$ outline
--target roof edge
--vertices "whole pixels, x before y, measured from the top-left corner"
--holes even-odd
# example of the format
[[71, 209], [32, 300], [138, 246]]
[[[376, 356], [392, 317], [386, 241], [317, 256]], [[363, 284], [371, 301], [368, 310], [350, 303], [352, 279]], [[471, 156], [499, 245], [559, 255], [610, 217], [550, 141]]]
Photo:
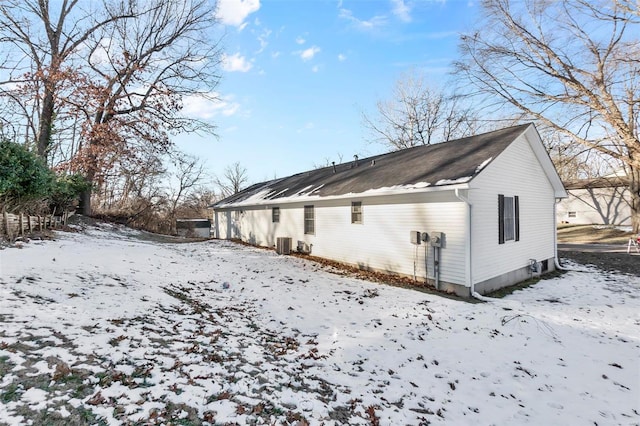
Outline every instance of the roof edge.
[[424, 193], [431, 193], [449, 191], [453, 191], [457, 189], [469, 189], [469, 182], [464, 183], [433, 186], [409, 189], [405, 188], [399, 189], [390, 189], [387, 191], [379, 189], [358, 193], [350, 193], [338, 195], [326, 196], [313, 195], [307, 196], [299, 196], [287, 198], [280, 198], [263, 200], [248, 202], [239, 202], [222, 205], [215, 204], [210, 206], [213, 210], [219, 210], [234, 209], [243, 207], [276, 205], [302, 203], [317, 201], [328, 201], [358, 198], [369, 198], [391, 196]]

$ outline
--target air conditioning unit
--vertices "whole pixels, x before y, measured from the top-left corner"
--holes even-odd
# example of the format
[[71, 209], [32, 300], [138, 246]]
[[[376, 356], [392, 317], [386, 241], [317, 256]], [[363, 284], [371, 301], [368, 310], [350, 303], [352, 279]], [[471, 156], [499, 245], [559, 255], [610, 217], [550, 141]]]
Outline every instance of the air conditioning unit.
[[278, 237], [276, 243], [276, 252], [279, 254], [284, 255], [288, 255], [291, 253], [292, 239], [293, 238], [287, 237]]
[[312, 245], [307, 243], [303, 241], [298, 241], [297, 244], [297, 249], [296, 247], [297, 252], [304, 254], [310, 254]]

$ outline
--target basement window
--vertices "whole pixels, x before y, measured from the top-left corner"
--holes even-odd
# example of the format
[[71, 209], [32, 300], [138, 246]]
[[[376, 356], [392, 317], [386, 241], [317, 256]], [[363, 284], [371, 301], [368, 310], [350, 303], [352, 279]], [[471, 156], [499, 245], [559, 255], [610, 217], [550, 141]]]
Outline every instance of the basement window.
[[519, 196], [506, 196], [502, 194], [498, 194], [498, 211], [499, 233], [499, 244], [503, 244], [507, 241], [519, 241], [520, 237], [519, 214]]
[[362, 224], [362, 202], [358, 201], [355, 201], [351, 203], [351, 223], [354, 224]]
[[280, 208], [278, 207], [273, 207], [272, 210], [272, 223], [279, 223], [280, 221]]
[[314, 205], [304, 206], [304, 234], [315, 234], [315, 224]]

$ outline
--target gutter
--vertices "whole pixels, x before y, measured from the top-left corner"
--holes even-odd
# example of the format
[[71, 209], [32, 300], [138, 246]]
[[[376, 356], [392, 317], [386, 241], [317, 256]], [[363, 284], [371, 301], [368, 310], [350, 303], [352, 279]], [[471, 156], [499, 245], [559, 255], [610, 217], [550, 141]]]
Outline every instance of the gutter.
[[483, 297], [475, 293], [474, 283], [472, 276], [472, 232], [471, 228], [472, 220], [472, 206], [467, 195], [463, 195], [458, 188], [455, 188], [454, 193], [458, 199], [465, 203], [466, 209], [465, 234], [467, 235], [466, 254], [466, 266], [465, 275], [468, 281], [471, 296], [475, 298], [479, 298], [478, 296]]

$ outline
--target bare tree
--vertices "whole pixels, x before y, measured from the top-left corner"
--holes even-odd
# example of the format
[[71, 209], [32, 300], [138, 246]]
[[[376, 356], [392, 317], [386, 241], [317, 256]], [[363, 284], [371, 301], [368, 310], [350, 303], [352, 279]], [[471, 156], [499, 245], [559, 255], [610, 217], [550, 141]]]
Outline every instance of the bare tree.
[[[220, 60], [218, 41], [214, 40], [215, 16], [215, 3], [209, 0], [103, 0], [99, 3], [64, 0], [54, 3], [38, 0], [8, 0], [0, 5], [0, 36], [8, 39], [13, 48], [6, 51], [6, 59], [13, 55], [21, 59], [0, 61], [10, 73], [10, 80], [2, 84], [5, 101], [14, 100], [23, 110], [31, 133], [37, 140], [38, 151], [43, 157], [50, 153], [54, 135], [66, 132], [70, 145], [66, 149], [57, 147], [60, 157], [71, 158], [68, 168], [84, 173], [89, 181], [99, 184], [125, 158], [129, 161], [142, 161], [138, 153], [152, 147], [161, 156], [172, 149], [171, 133], [200, 131], [214, 134], [215, 127], [207, 122], [186, 117], [180, 113], [188, 96], [198, 96], [213, 100], [219, 77], [216, 73]], [[83, 196], [83, 213], [91, 214], [90, 191]], [[28, 106], [38, 104], [38, 114], [29, 114]], [[100, 9], [90, 10], [91, 5], [100, 5]], [[61, 10], [51, 11], [58, 4]]]
[[171, 203], [169, 212], [169, 216], [171, 220], [171, 230], [175, 233], [175, 225], [176, 213], [180, 205], [184, 200], [198, 189], [206, 176], [203, 165], [196, 157], [179, 153], [176, 153], [173, 157], [173, 164], [175, 169], [172, 175], [172, 183], [170, 187], [170, 197]]
[[397, 150], [415, 146], [447, 141], [456, 138], [465, 136], [471, 133], [474, 120], [470, 109], [462, 104], [461, 99], [454, 95], [450, 95], [441, 90], [427, 84], [424, 77], [415, 72], [411, 72], [401, 77], [396, 83], [393, 90], [391, 99], [377, 102], [377, 114], [374, 118], [363, 114], [364, 125], [371, 132], [372, 140], [387, 146], [392, 150]]
[[225, 168], [222, 177], [215, 177], [215, 183], [219, 190], [223, 198], [225, 198], [238, 193], [245, 187], [248, 181], [247, 169], [238, 162], [235, 163]]
[[[76, 14], [82, 6], [78, 0], [65, 0], [59, 3], [59, 10], [53, 11], [49, 1], [33, 0], [4, 0], [0, 7], [0, 38], [7, 48], [1, 68], [10, 76], [1, 86], [5, 99], [17, 106], [36, 143], [38, 155], [46, 159], [52, 139], [55, 117], [61, 101], [60, 93], [73, 77], [74, 72], [72, 62], [90, 36], [119, 19], [132, 18], [132, 14], [124, 7], [115, 13], [108, 8], [105, 2], [103, 10], [83, 10], [80, 15]], [[30, 96], [31, 102], [25, 102], [21, 96], [27, 91]]]
[[483, 25], [475, 32], [463, 36], [461, 40], [463, 59], [456, 64], [458, 73], [468, 79], [474, 87], [504, 105], [509, 105], [539, 123], [565, 135], [569, 143], [581, 145], [624, 163], [630, 182], [629, 186], [633, 215], [632, 220], [634, 232], [640, 231], [640, 25], [637, 2], [622, 0], [560, 0], [556, 1], [528, 0], [516, 3], [509, 0], [485, 0], [482, 4], [484, 15]]
[[[159, 152], [168, 152], [172, 145], [169, 135], [173, 133], [201, 131], [213, 133], [215, 128], [207, 122], [185, 117], [180, 114], [185, 96], [200, 96], [214, 100], [213, 90], [220, 78], [215, 72], [220, 61], [218, 44], [209, 38], [211, 28], [215, 25], [214, 10], [208, 0], [154, 0], [142, 3], [144, 8], [136, 11], [136, 20], [120, 20], [113, 25], [109, 34], [93, 41], [91, 53], [88, 57], [88, 66], [97, 80], [92, 80], [90, 97], [78, 107], [86, 112], [85, 144], [75, 157], [76, 162], [92, 182], [107, 165], [102, 161], [115, 151], [120, 155], [136, 155], [130, 142], [151, 144]], [[90, 212], [90, 197], [88, 193], [84, 200], [85, 214]]]

